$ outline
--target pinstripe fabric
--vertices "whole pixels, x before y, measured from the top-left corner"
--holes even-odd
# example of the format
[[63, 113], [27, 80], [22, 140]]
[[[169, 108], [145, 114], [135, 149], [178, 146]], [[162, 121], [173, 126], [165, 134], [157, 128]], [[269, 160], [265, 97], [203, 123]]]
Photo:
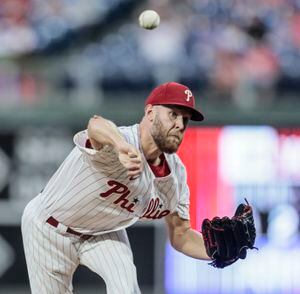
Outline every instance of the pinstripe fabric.
[[[80, 232], [88, 234], [100, 234], [125, 228], [142, 218], [149, 205], [151, 199], [160, 199], [160, 210], [167, 210], [171, 212], [178, 211], [181, 217], [189, 219], [189, 193], [186, 182], [185, 168], [176, 154], [165, 154], [171, 172], [170, 176], [156, 179], [144, 156], [144, 171], [138, 179], [131, 181], [126, 177], [126, 171], [119, 162], [116, 153], [107, 146], [100, 151], [84, 148], [87, 137], [86, 130], [75, 135], [74, 140], [76, 146], [46, 186], [41, 197], [48, 214], [54, 217], [64, 224], [71, 227]], [[130, 127], [119, 127], [120, 131], [128, 142], [141, 150], [139, 141], [138, 124]], [[111, 188], [107, 182], [112, 179], [125, 186], [130, 193], [124, 198], [120, 200], [121, 193], [113, 193], [107, 198], [101, 197], [100, 194], [107, 191]], [[124, 209], [124, 205], [128, 206], [132, 205], [132, 209]], [[123, 190], [120, 186], [119, 191]]]
[[[68, 156], [50, 180], [41, 194], [34, 198], [26, 207], [22, 219], [22, 231], [24, 248], [32, 293], [72, 293], [72, 277], [74, 272], [79, 264], [85, 265], [98, 274], [105, 280], [108, 294], [131, 294], [140, 293], [137, 282], [136, 273], [131, 250], [126, 233], [125, 228], [133, 224], [140, 219], [153, 220], [164, 217], [170, 213], [177, 211], [182, 218], [189, 219], [189, 192], [186, 180], [186, 172], [182, 163], [176, 154], [164, 154], [171, 172], [165, 177], [156, 178], [142, 153], [144, 168], [140, 177], [132, 181], [127, 178], [126, 171], [119, 162], [116, 152], [108, 146], [104, 146], [100, 151], [86, 148], [87, 132], [83, 131], [74, 136], [75, 147]], [[119, 128], [126, 141], [133, 145], [142, 152], [140, 145], [139, 125]], [[94, 235], [86, 241], [77, 236], [66, 233], [68, 227], [80, 233]], [[50, 216], [56, 219], [59, 223], [57, 229], [46, 222]]]
[[89, 242], [85, 242], [81, 248], [80, 257], [80, 261], [103, 278], [106, 284], [107, 289], [107, 293], [115, 294], [124, 293], [132, 293], [136, 294], [140, 293], [137, 281], [136, 269], [133, 260], [133, 256], [125, 229], [120, 231], [117, 231], [98, 236]]
[[136, 269], [133, 261], [133, 257], [126, 231], [122, 230], [96, 236], [87, 241], [83, 240], [52, 226], [45, 222], [46, 216], [41, 208], [41, 203], [37, 197], [25, 207], [22, 219], [22, 227], [23, 243], [28, 271], [31, 290], [33, 294], [52, 294], [73, 293], [72, 280], [73, 275], [79, 264], [85, 265], [93, 271], [102, 277], [106, 284], [107, 294], [139, 294], [140, 292], [137, 281]]
[[23, 243], [28, 271], [32, 294], [55, 293], [72, 293], [72, 280], [73, 274], [79, 263], [75, 246], [70, 239], [54, 230], [50, 225], [45, 222], [45, 217], [42, 212], [40, 203], [36, 197], [35, 199], [28, 204], [25, 209], [22, 218], [22, 227]]

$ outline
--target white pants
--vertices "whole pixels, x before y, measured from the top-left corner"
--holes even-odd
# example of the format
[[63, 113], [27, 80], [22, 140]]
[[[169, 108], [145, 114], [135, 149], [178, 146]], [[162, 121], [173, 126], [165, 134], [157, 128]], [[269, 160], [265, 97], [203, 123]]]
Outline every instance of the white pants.
[[22, 219], [22, 230], [23, 242], [30, 283], [31, 290], [33, 294], [54, 294], [73, 293], [72, 280], [75, 271], [79, 264], [84, 265], [102, 277], [106, 284], [107, 293], [112, 294], [136, 294], [140, 293], [137, 281], [136, 269], [133, 261], [133, 257], [126, 231], [122, 230], [94, 237], [84, 241], [78, 237], [67, 234], [63, 234], [56, 228], [47, 223], [39, 210], [37, 198], [35, 198], [25, 208]]

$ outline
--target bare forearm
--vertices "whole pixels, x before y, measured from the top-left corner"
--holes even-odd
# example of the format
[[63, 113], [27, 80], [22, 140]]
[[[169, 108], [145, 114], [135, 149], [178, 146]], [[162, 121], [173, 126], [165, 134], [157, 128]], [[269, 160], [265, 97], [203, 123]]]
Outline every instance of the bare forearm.
[[202, 234], [190, 228], [188, 228], [183, 234], [174, 236], [172, 244], [175, 249], [179, 251], [188, 256], [198, 259], [206, 260], [210, 260], [209, 256], [206, 253]]
[[120, 162], [127, 171], [127, 174], [130, 179], [134, 179], [139, 176], [143, 169], [143, 166], [140, 152], [132, 145], [126, 142], [125, 137], [124, 139], [117, 127], [114, 123], [99, 116], [95, 116], [89, 120], [88, 129], [88, 136], [91, 143], [94, 149], [99, 150], [105, 145], [112, 145], [118, 153], [118, 158]]
[[88, 135], [94, 147], [95, 147], [96, 144], [96, 147], [100, 148], [104, 145], [110, 145], [117, 146], [125, 141], [124, 139], [119, 132], [117, 126], [112, 122], [99, 116], [94, 116], [94, 117], [90, 119], [88, 126]]

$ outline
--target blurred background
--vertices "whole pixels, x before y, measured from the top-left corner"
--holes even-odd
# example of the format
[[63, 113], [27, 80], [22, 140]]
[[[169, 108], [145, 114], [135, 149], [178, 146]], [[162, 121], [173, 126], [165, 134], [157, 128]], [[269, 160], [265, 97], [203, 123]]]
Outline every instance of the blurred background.
[[[89, 117], [96, 113], [112, 120], [121, 126], [138, 122], [143, 114], [143, 103], [150, 90], [158, 84], [171, 80], [183, 83], [190, 87], [197, 99], [197, 104], [207, 119], [201, 124], [192, 123], [178, 152], [188, 169], [188, 182], [191, 192], [191, 219], [193, 227], [199, 230], [202, 220], [207, 217], [232, 215], [236, 206], [246, 198], [254, 207], [256, 224], [258, 229], [257, 245], [259, 251], [249, 251], [248, 258], [222, 270], [217, 270], [202, 262], [186, 257], [172, 250], [167, 240], [163, 222], [139, 222], [128, 230], [138, 271], [139, 282], [143, 293], [168, 294], [224, 294], [244, 293], [279, 294], [300, 293], [300, 248], [299, 235], [300, 187], [300, 0], [147, 0], [0, 0], [0, 293], [30, 293], [20, 233], [20, 221], [24, 205], [41, 190], [73, 146], [72, 137], [78, 131], [85, 128]], [[82, 266], [74, 275], [75, 293], [105, 293], [104, 282]], [[152, 32], [138, 27], [138, 15], [145, 9], [155, 9], [161, 16], [161, 25]]]

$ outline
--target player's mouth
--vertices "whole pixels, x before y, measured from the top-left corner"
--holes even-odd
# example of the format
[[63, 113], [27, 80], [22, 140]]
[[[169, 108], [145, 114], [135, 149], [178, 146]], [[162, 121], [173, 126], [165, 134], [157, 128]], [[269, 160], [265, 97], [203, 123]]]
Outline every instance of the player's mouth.
[[181, 141], [181, 138], [179, 136], [175, 135], [168, 135], [178, 140], [179, 141]]

